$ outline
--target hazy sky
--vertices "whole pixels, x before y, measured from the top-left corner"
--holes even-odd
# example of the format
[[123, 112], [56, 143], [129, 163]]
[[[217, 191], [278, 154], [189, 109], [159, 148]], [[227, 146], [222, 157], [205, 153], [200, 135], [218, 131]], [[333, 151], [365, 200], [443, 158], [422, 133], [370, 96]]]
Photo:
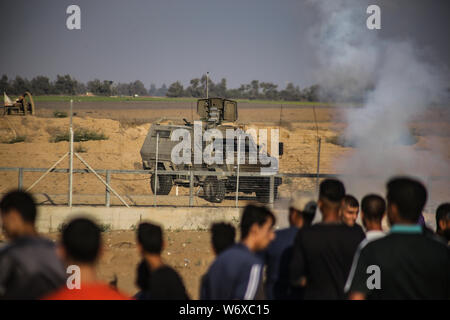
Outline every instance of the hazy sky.
[[[310, 0], [229, 0], [224, 1], [206, 0], [74, 0], [70, 1], [62, 0], [0, 0], [0, 36], [2, 49], [0, 55], [0, 74], [6, 73], [10, 78], [19, 75], [30, 78], [39, 75], [46, 75], [53, 79], [59, 74], [69, 74], [84, 82], [95, 78], [112, 80], [116, 82], [126, 82], [141, 79], [148, 88], [151, 83], [166, 84], [179, 80], [186, 84], [192, 78], [209, 71], [214, 81], [218, 81], [223, 77], [227, 78], [229, 87], [237, 87], [254, 79], [274, 82], [283, 87], [287, 81], [304, 86], [312, 84], [317, 63], [317, 53], [315, 45], [307, 36], [318, 21], [317, 11]], [[433, 62], [445, 68], [450, 66], [450, 18], [450, 0], [373, 0], [368, 3], [381, 5], [382, 14], [382, 30], [378, 31], [382, 37], [409, 39], [417, 44]], [[81, 30], [70, 31], [66, 27], [66, 9], [71, 3], [81, 6]], [[367, 13], [361, 12], [364, 22]]]

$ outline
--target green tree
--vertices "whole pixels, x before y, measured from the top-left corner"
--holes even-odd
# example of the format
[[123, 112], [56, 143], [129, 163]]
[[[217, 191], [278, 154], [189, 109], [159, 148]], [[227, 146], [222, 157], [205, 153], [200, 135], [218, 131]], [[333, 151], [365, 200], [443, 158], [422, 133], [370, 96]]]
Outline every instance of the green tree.
[[168, 89], [166, 85], [167, 84], [163, 84], [157, 91], [156, 97], [157, 96], [162, 96], [160, 97], [166, 96]]
[[293, 83], [289, 82], [286, 87], [285, 89], [280, 92], [280, 97], [282, 100], [289, 101], [299, 101], [301, 98], [301, 92], [298, 86], [295, 87]]
[[157, 92], [157, 90], [156, 85], [152, 83], [150, 86], [150, 88], [148, 94], [151, 96], [155, 96]]
[[182, 84], [178, 81], [172, 83], [169, 88], [166, 94], [167, 97], [182, 97], [184, 93], [184, 89]]
[[222, 78], [220, 82], [221, 83], [216, 84], [215, 87], [215, 94], [219, 97], [227, 97], [227, 83], [225, 78]]
[[89, 81], [87, 84], [87, 89], [95, 95], [110, 96], [112, 95], [113, 87], [112, 88], [113, 81], [105, 80], [102, 82], [98, 79], [94, 79], [93, 81]]
[[75, 95], [77, 90], [78, 82], [73, 78], [69, 75], [67, 74], [63, 76], [59, 75], [58, 74], [54, 86], [54, 92], [57, 94], [71, 95]]
[[130, 84], [131, 95], [133, 96], [136, 95], [142, 96], [147, 95], [147, 91], [144, 85], [141, 80], [137, 80], [131, 83]]
[[12, 83], [12, 90], [13, 94], [19, 95], [24, 93], [26, 91], [31, 91], [31, 87], [30, 82], [26, 79], [19, 76], [16, 76], [15, 80]]
[[31, 83], [32, 93], [36, 95], [47, 95], [52, 93], [53, 88], [49, 78], [44, 76], [37, 76], [31, 80]]
[[203, 89], [200, 84], [201, 82], [199, 78], [195, 78], [190, 80], [190, 85], [187, 89], [186, 87], [186, 95], [189, 96], [198, 98], [202, 97], [203, 91]]
[[262, 88], [262, 92], [263, 98], [270, 100], [276, 100], [279, 98], [279, 94], [277, 90], [278, 85], [276, 85], [270, 82], [261, 82], [260, 85], [261, 90]]
[[4, 73], [0, 79], [0, 94], [4, 94], [2, 93], [4, 92], [8, 94], [11, 90], [11, 87], [8, 78], [9, 77], [5, 74]]
[[307, 101], [312, 101], [310, 102], [318, 101], [320, 100], [319, 96], [319, 92], [320, 88], [319, 85], [313, 85], [309, 87], [304, 89], [302, 92], [302, 98]]

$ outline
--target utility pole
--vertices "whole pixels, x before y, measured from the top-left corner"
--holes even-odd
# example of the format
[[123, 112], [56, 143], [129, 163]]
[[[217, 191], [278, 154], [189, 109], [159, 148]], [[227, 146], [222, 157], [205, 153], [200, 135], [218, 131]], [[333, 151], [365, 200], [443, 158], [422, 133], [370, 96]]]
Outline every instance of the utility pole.
[[208, 100], [209, 96], [208, 88], [209, 76], [209, 72], [207, 72], [206, 77], [206, 97]]

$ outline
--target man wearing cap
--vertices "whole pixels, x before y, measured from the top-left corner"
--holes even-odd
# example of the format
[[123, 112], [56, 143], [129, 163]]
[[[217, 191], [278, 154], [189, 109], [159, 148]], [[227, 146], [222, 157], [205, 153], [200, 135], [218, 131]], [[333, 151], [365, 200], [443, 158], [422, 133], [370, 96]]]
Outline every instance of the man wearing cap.
[[289, 283], [289, 267], [292, 255], [292, 247], [298, 230], [305, 227], [310, 226], [314, 218], [317, 205], [312, 195], [313, 194], [297, 191], [291, 199], [289, 207], [289, 216], [288, 216], [290, 227], [276, 231], [276, 235], [275, 240], [271, 242], [268, 248], [263, 252], [265, 264], [267, 265], [266, 272], [266, 277], [265, 290], [267, 299], [283, 300], [290, 299], [301, 299], [303, 289], [291, 287]]

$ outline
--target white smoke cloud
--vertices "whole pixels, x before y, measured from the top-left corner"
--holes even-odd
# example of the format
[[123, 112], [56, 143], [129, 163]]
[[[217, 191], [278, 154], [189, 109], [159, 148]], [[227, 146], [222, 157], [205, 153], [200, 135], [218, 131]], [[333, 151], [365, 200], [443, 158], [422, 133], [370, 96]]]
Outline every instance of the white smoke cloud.
[[[317, 73], [317, 80], [326, 92], [334, 94], [343, 99], [360, 94], [363, 100], [363, 108], [349, 108], [345, 115], [348, 125], [343, 136], [356, 148], [354, 153], [336, 164], [338, 172], [354, 174], [357, 178], [351, 179], [344, 179], [347, 189], [358, 196], [374, 191], [384, 193], [386, 180], [394, 175], [405, 175], [425, 177], [434, 174], [450, 176], [448, 159], [441, 157], [442, 149], [430, 139], [427, 153], [419, 152], [411, 143], [409, 124], [412, 119], [421, 116], [430, 104], [441, 99], [444, 87], [439, 69], [424, 61], [419, 50], [407, 39], [400, 41], [381, 39], [378, 31], [371, 31], [366, 28], [366, 9], [368, 4], [364, 1], [337, 0], [309, 1], [318, 10], [320, 18], [309, 37], [318, 47], [321, 66]], [[363, 179], [363, 175], [376, 175], [379, 179]]]

